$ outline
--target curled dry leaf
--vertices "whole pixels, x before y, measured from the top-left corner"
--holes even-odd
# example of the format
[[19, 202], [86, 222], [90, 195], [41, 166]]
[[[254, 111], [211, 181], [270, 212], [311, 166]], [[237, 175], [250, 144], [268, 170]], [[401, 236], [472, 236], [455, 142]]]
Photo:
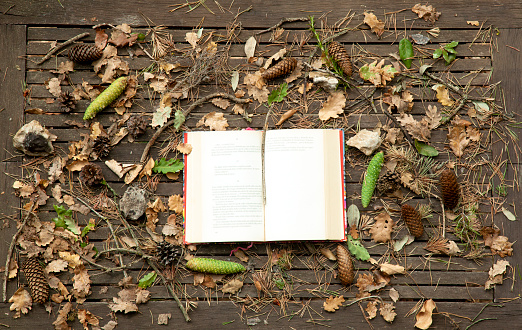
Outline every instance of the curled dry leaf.
[[339, 308], [345, 300], [343, 296], [339, 296], [334, 298], [333, 296], [328, 297], [330, 298], [326, 298], [326, 300], [323, 304], [323, 307], [325, 311], [330, 312], [334, 312], [339, 309]]
[[492, 227], [483, 227], [480, 232], [484, 239], [484, 245], [490, 247], [491, 251], [494, 255], [496, 254], [503, 258], [507, 256], [511, 256], [513, 252], [512, 243], [508, 241], [508, 237], [499, 235], [500, 230]]
[[215, 112], [211, 112], [207, 114], [196, 124], [196, 127], [199, 127], [203, 125], [207, 126], [212, 130], [221, 131], [225, 131], [227, 126], [229, 126], [226, 118], [225, 118], [223, 113], [219, 112], [219, 113]]
[[122, 178], [125, 174], [136, 166], [135, 164], [122, 164], [113, 159], [110, 160], [106, 161], [105, 160], [105, 165], [110, 169], [116, 174], [117, 174], [119, 178]]
[[275, 61], [276, 61], [282, 58], [287, 52], [286, 48], [283, 48], [281, 49], [269, 58], [268, 58], [263, 67], [264, 69], [268, 69], [274, 60]]
[[431, 136], [431, 132], [429, 128], [429, 124], [425, 117], [422, 118], [421, 121], [416, 121], [411, 114], [402, 114], [397, 120], [401, 125], [401, 126], [405, 127], [409, 134], [415, 139], [420, 141], [429, 142]]
[[387, 303], [381, 302], [380, 308], [379, 312], [386, 322], [392, 323], [397, 315], [394, 310], [395, 306], [391, 303]]
[[377, 313], [377, 301], [375, 300], [373, 301], [368, 302], [367, 306], [365, 310], [366, 311], [368, 315], [368, 319], [372, 319], [376, 317]]
[[327, 248], [321, 248], [320, 250], [321, 254], [322, 254], [327, 258], [332, 261], [336, 261], [337, 259], [333, 252], [329, 249]]
[[389, 295], [393, 302], [397, 302], [399, 298], [399, 293], [396, 289], [392, 288], [391, 288], [389, 292]]
[[319, 111], [319, 120], [325, 121], [331, 118], [338, 118], [340, 113], [341, 115], [344, 111], [344, 107], [346, 103], [346, 98], [343, 92], [337, 91], [329, 95], [327, 99], [324, 103], [322, 107]]
[[371, 233], [372, 239], [376, 242], [380, 242], [385, 243], [391, 240], [391, 234], [393, 230], [394, 222], [390, 216], [387, 212], [383, 212], [375, 217], [375, 222], [370, 230], [370, 235]]
[[413, 102], [413, 98], [412, 94], [408, 91], [404, 91], [397, 94], [390, 92], [383, 94], [383, 103], [389, 104], [388, 111], [392, 112], [391, 109], [395, 110], [400, 113], [408, 112], [411, 111], [414, 104]]
[[298, 110], [296, 109], [292, 109], [287, 111], [282, 115], [281, 116], [279, 120], [276, 124], [276, 126], [282, 125], [285, 121], [294, 115]]
[[68, 302], [63, 305], [63, 307], [58, 311], [58, 315], [56, 319], [53, 323], [55, 327], [55, 329], [68, 329], [70, 328], [68, 324], [67, 323], [69, 314], [73, 308], [72, 302]]
[[84, 309], [78, 309], [78, 319], [85, 329], [89, 329], [89, 325], [93, 326], [93, 328], [99, 326], [99, 318], [93, 314], [91, 312]]
[[485, 284], [485, 289], [487, 290], [493, 288], [495, 284], [502, 284], [503, 280], [503, 275], [506, 271], [508, 266], [510, 265], [508, 261], [504, 260], [499, 260], [490, 268], [489, 273], [489, 277]]
[[449, 107], [453, 105], [454, 101], [450, 99], [448, 90], [444, 85], [440, 84], [436, 84], [431, 88], [436, 91], [436, 96], [438, 100], [443, 106], [447, 106]]
[[243, 287], [243, 283], [242, 281], [237, 279], [233, 279], [224, 285], [222, 289], [223, 293], [226, 293], [235, 294]]
[[430, 300], [425, 301], [420, 311], [417, 313], [415, 327], [419, 328], [424, 330], [429, 328], [431, 326], [432, 322], [432, 318], [433, 310], [436, 309], [436, 305], [433, 299], [428, 299]]
[[240, 250], [234, 250], [233, 255], [238, 258], [240, 261], [245, 262], [245, 263], [249, 261], [249, 257], [246, 255], [244, 251]]
[[27, 314], [30, 309], [31, 311], [32, 305], [32, 301], [30, 293], [21, 286], [13, 295], [9, 300], [11, 304], [10, 309], [11, 311], [15, 311], [13, 318], [19, 318], [23, 312], [23, 314]]
[[383, 34], [385, 25], [384, 22], [378, 19], [375, 14], [366, 12], [363, 13], [365, 17], [363, 22], [368, 25], [371, 29], [371, 31], [375, 33], [379, 37]]
[[245, 53], [249, 62], [252, 57], [254, 57], [256, 45], [257, 45], [257, 42], [254, 36], [252, 36], [246, 41], [245, 46]]
[[191, 153], [192, 149], [192, 145], [187, 143], [180, 143], [176, 148], [177, 150], [183, 154], [187, 154], [187, 155]]
[[384, 263], [380, 265], [380, 268], [381, 272], [387, 275], [402, 274], [406, 273], [405, 272], [405, 268], [403, 266], [390, 264], [391, 263]]
[[435, 23], [438, 19], [441, 14], [440, 12], [436, 12], [436, 10], [433, 6], [429, 5], [422, 5], [419, 3], [420, 4], [416, 4], [412, 9], [412, 13], [413, 12], [417, 14], [419, 18], [423, 18], [426, 21], [431, 21], [429, 22]]

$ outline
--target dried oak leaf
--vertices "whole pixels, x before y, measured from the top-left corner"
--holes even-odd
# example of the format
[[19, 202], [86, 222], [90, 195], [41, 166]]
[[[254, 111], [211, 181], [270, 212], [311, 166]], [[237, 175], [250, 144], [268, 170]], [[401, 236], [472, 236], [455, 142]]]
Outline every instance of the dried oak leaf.
[[95, 44], [99, 49], [103, 49], [106, 47], [108, 40], [108, 36], [104, 29], [98, 29], [100, 28], [96, 29]]
[[75, 268], [74, 271], [75, 275], [73, 278], [73, 294], [78, 298], [83, 298], [87, 296], [90, 292], [91, 279], [84, 265]]
[[433, 310], [437, 309], [436, 308], [436, 305], [433, 299], [428, 299], [430, 300], [425, 301], [422, 307], [416, 316], [416, 320], [415, 327], [425, 330], [429, 328], [431, 326], [432, 322], [432, 318]]
[[244, 79], [244, 84], [246, 85], [248, 94], [260, 103], [266, 102], [270, 93], [266, 86], [266, 84], [259, 71], [252, 74], [247, 74]]
[[224, 285], [222, 289], [223, 293], [225, 293], [236, 294], [243, 286], [243, 281], [237, 279], [233, 279]]
[[78, 312], [78, 319], [83, 326], [85, 330], [88, 330], [90, 325], [94, 327], [99, 327], [99, 318], [93, 314], [91, 312], [84, 309], [78, 309], [77, 314]]
[[378, 19], [375, 14], [366, 12], [364, 12], [365, 17], [363, 21], [366, 24], [370, 27], [372, 32], [377, 33], [375, 34], [379, 37], [383, 34], [385, 25], [384, 22]]
[[491, 251], [494, 255], [496, 254], [503, 258], [507, 256], [511, 256], [513, 251], [512, 245], [515, 244], [509, 242], [507, 236], [499, 236], [500, 230], [495, 228], [489, 227], [483, 227], [480, 231], [480, 233], [483, 237], [485, 246], [490, 247]]
[[178, 214], [180, 214], [183, 210], [183, 198], [181, 197], [182, 196], [178, 194], [176, 195], [169, 196], [168, 204], [169, 208], [169, 210], [176, 212]]
[[429, 105], [427, 110], [426, 111], [426, 116], [428, 120], [428, 123], [429, 129], [434, 129], [438, 127], [442, 118], [441, 112], [438, 110], [436, 106]]
[[196, 125], [196, 127], [199, 127], [203, 125], [210, 127], [210, 130], [221, 131], [225, 131], [227, 126], [229, 126], [226, 118], [225, 118], [223, 113], [210, 112], [203, 117], [201, 119]]
[[145, 71], [144, 76], [144, 81], [149, 82], [149, 86], [155, 91], [161, 93], [166, 91], [169, 80], [168, 79], [165, 75], [161, 74], [159, 75], [155, 75], [151, 73]]
[[158, 319], [157, 324], [160, 325], [168, 325], [168, 321], [171, 317], [171, 313], [167, 313], [163, 314], [159, 314], [158, 316]]
[[197, 46], [197, 44], [200, 38], [198, 37], [197, 33], [193, 32], [187, 32], [185, 36], [185, 40], [194, 48], [198, 47]]
[[460, 125], [455, 125], [457, 126], [452, 126], [448, 128], [449, 133], [447, 137], [449, 141], [449, 145], [452, 151], [456, 156], [460, 158], [463, 154], [465, 148], [470, 144], [470, 140], [467, 136], [466, 132], [465, 127]]
[[164, 107], [159, 107], [154, 113], [152, 119], [151, 125], [153, 128], [158, 126], [161, 127], [167, 122], [171, 115], [172, 109], [169, 105]]
[[395, 308], [396, 307], [392, 304], [394, 303], [389, 303], [381, 302], [380, 309], [379, 311], [384, 320], [390, 323], [392, 323], [397, 315], [394, 310]]
[[334, 312], [339, 309], [339, 308], [345, 300], [343, 296], [341, 296], [335, 297], [331, 296], [328, 298], [326, 298], [326, 300], [323, 304], [324, 310], [328, 312]]
[[23, 312], [23, 314], [27, 314], [30, 309], [31, 311], [32, 305], [32, 301], [30, 293], [21, 286], [13, 295], [9, 300], [11, 304], [10, 309], [12, 311], [16, 311], [13, 318], [19, 318]]
[[65, 260], [59, 259], [58, 259], [51, 261], [46, 267], [46, 272], [50, 273], [53, 272], [60, 272], [66, 270], [68, 266], [68, 264]]
[[399, 298], [399, 293], [395, 288], [391, 288], [389, 291], [389, 295], [393, 302], [397, 302]]
[[109, 308], [114, 312], [123, 312], [126, 314], [132, 312], [138, 312], [138, 308], [135, 302], [131, 301], [127, 301], [117, 297], [113, 297], [113, 302], [109, 304]]
[[133, 46], [132, 45], [137, 41], [138, 37], [138, 34], [136, 33], [129, 36], [128, 34], [119, 29], [114, 29], [111, 34], [111, 38], [107, 41], [117, 47]]
[[151, 297], [151, 295], [150, 291], [140, 288], [139, 287], [136, 291], [136, 297], [135, 299], [137, 304], [143, 304], [149, 301]]
[[337, 91], [330, 94], [319, 111], [319, 120], [325, 121], [331, 118], [338, 118], [338, 115], [344, 113], [344, 107], [346, 103], [346, 98], [343, 92]]
[[66, 61], [64, 62], [60, 62], [60, 64], [58, 66], [57, 70], [52, 70], [49, 72], [60, 74], [65, 74], [69, 72], [73, 72], [74, 70], [74, 62], [70, 61]]
[[454, 101], [450, 99], [448, 90], [444, 85], [440, 84], [436, 84], [431, 88], [436, 91], [436, 96], [439, 102], [440, 103], [444, 106], [448, 106], [449, 107], [453, 105]]
[[368, 302], [367, 306], [365, 310], [366, 311], [368, 315], [368, 319], [372, 319], [376, 317], [377, 313], [377, 300]]
[[419, 18], [423, 18], [426, 21], [430, 21], [434, 24], [438, 19], [441, 14], [440, 12], [436, 12], [436, 10], [433, 6], [429, 5], [422, 5], [419, 3], [420, 4], [416, 4], [412, 9], [412, 13], [413, 12], [417, 14]]
[[371, 233], [372, 239], [376, 242], [380, 242], [385, 243], [391, 240], [391, 234], [393, 230], [394, 222], [390, 216], [387, 212], [383, 212], [375, 217], [375, 222], [370, 230], [370, 235]]
[[485, 284], [485, 289], [487, 290], [493, 288], [495, 284], [502, 284], [503, 280], [503, 275], [506, 271], [508, 266], [509, 266], [509, 262], [504, 260], [499, 260], [490, 268], [489, 273], [489, 277]]
[[73, 268], [73, 269], [82, 265], [83, 265], [83, 263], [80, 259], [80, 256], [77, 254], [66, 251], [59, 251], [59, 254], [60, 258], [61, 258], [68, 263], [69, 267]]
[[385, 59], [383, 59], [378, 64], [376, 60], [370, 64], [366, 64], [359, 69], [359, 74], [362, 79], [369, 81], [377, 87], [381, 87], [386, 86], [386, 82], [392, 80], [399, 72], [391, 65], [387, 65], [383, 67]]
[[51, 78], [51, 79], [45, 82], [45, 86], [53, 96], [58, 97], [60, 96], [62, 92], [61, 90], [60, 83], [61, 83], [59, 79], [55, 77], [56, 78]]
[[396, 120], [400, 122], [401, 126], [405, 127], [409, 134], [415, 139], [420, 141], [429, 142], [431, 136], [431, 132], [429, 126], [428, 120], [424, 117], [419, 121], [415, 120], [412, 115], [408, 114], [401, 114], [401, 116]]
[[176, 151], [177, 150], [183, 154], [185, 154], [187, 155], [191, 153], [192, 149], [192, 145], [187, 143], [181, 143], [176, 147]]
[[412, 94], [408, 91], [404, 91], [397, 94], [390, 92], [383, 94], [383, 103], [389, 104], [388, 111], [391, 113], [394, 108], [397, 112], [402, 113], [411, 111], [413, 106], [413, 98]]
[[223, 109], [223, 110], [227, 109], [230, 105], [230, 101], [226, 99], [220, 98], [213, 98], [211, 102], [217, 107]]
[[113, 46], [109, 45], [104, 49], [102, 58], [94, 62], [93, 63], [93, 68], [96, 73], [102, 78], [102, 83], [107, 83], [112, 82], [115, 78], [129, 73], [129, 67], [128, 63], [120, 58], [117, 54], [117, 49]]
[[56, 319], [53, 323], [53, 326], [54, 324], [56, 330], [66, 330], [70, 329], [69, 325], [67, 324], [68, 318], [68, 314], [72, 311], [73, 307], [71, 302], [68, 302], [63, 305], [63, 307], [58, 311], [58, 315]]

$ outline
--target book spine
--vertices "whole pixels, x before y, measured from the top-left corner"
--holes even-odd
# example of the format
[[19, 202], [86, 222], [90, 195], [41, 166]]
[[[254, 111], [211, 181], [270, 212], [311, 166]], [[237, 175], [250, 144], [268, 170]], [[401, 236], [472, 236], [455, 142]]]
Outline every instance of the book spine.
[[341, 241], [346, 241], [347, 223], [346, 214], [347, 210], [346, 187], [345, 181], [346, 177], [345, 170], [345, 143], [344, 130], [341, 129], [339, 130], [340, 140], [341, 168], [341, 173], [342, 179], [341, 177], [342, 185], [343, 211], [344, 235], [344, 239]]
[[[187, 161], [188, 155], [184, 154], [183, 158], [184, 162], [183, 175], [183, 240], [184, 244], [188, 244], [186, 240], [186, 211], [187, 199], [186, 201], [187, 195], [186, 191], [187, 183], [186, 185], [187, 177], [187, 169], [188, 171], [187, 165]], [[188, 133], [184, 131], [183, 136], [183, 141], [184, 143], [188, 143]]]

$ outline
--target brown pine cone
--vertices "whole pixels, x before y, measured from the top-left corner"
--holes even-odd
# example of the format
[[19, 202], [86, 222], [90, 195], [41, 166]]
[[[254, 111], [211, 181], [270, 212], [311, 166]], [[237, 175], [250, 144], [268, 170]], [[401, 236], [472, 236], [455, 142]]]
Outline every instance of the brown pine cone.
[[95, 45], [87, 44], [79, 43], [81, 44], [77, 44], [69, 49], [68, 56], [71, 61], [79, 63], [86, 63], [94, 61], [99, 59], [103, 56], [103, 51]]
[[31, 296], [34, 302], [44, 304], [48, 300], [49, 292], [49, 287], [47, 279], [45, 275], [43, 267], [40, 264], [37, 258], [33, 257], [26, 260], [21, 267], [29, 286], [31, 292]]
[[76, 101], [74, 97], [70, 92], [66, 91], [66, 92], [61, 93], [57, 100], [59, 101], [61, 110], [65, 112], [69, 112], [75, 109], [76, 107]]
[[376, 187], [377, 191], [381, 194], [384, 194], [391, 193], [399, 189], [400, 189], [399, 178], [398, 174], [395, 172], [388, 172], [385, 174], [380, 176], [377, 182]]
[[449, 169], [445, 169], [441, 174], [439, 180], [441, 190], [442, 194], [442, 198], [445, 206], [449, 209], [454, 209], [458, 205], [460, 197], [460, 188], [455, 173]]
[[402, 217], [410, 232], [410, 234], [417, 238], [422, 237], [424, 230], [421, 217], [419, 213], [410, 205], [404, 204], [401, 209]]
[[96, 185], [101, 184], [104, 179], [101, 167], [99, 165], [90, 163], [84, 166], [80, 172], [80, 176], [79, 176], [81, 181], [88, 186], [92, 186]]
[[349, 54], [345, 49], [340, 43], [336, 41], [332, 41], [328, 47], [328, 53], [331, 58], [335, 60], [343, 72], [349, 77], [352, 75], [353, 68], [351, 63]]
[[294, 58], [286, 58], [281, 61], [273, 66], [262, 73], [262, 78], [265, 80], [271, 80], [286, 74], [290, 73], [296, 68], [297, 64], [297, 60]]
[[93, 158], [96, 159], [103, 157], [108, 155], [112, 147], [110, 144], [110, 139], [106, 136], [99, 135], [94, 141], [93, 148]]
[[128, 119], [127, 123], [127, 127], [129, 131], [129, 134], [135, 138], [140, 135], [145, 133], [147, 125], [147, 123], [143, 118], [142, 116], [134, 115]]
[[338, 277], [342, 284], [346, 286], [351, 285], [353, 281], [355, 276], [355, 272], [353, 263], [349, 253], [346, 248], [339, 244], [336, 250], [338, 265]]

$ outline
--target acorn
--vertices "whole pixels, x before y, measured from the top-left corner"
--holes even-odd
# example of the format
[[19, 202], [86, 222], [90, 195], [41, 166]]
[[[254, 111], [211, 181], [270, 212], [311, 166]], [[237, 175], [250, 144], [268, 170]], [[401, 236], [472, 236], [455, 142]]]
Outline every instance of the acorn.
[[338, 277], [342, 284], [346, 286], [351, 285], [353, 281], [355, 276], [355, 272], [353, 263], [349, 253], [346, 248], [339, 244], [336, 251], [338, 264]]
[[27, 280], [31, 292], [31, 296], [34, 302], [44, 304], [48, 300], [49, 292], [49, 287], [47, 279], [45, 275], [43, 267], [40, 264], [37, 258], [33, 257], [26, 260], [21, 267], [24, 274]]
[[69, 49], [68, 56], [71, 61], [78, 63], [86, 63], [94, 61], [99, 59], [103, 56], [103, 51], [95, 45], [81, 43], [77, 44]]
[[353, 69], [349, 54], [345, 49], [340, 43], [336, 41], [332, 41], [328, 47], [328, 53], [332, 59], [336, 61], [338, 65], [345, 74], [349, 77], [352, 75]]
[[454, 209], [458, 205], [460, 197], [460, 188], [455, 173], [449, 169], [445, 169], [441, 174], [439, 180], [442, 196], [443, 201], [446, 208], [450, 209]]
[[262, 78], [265, 80], [271, 80], [276, 78], [287, 74], [290, 73], [296, 68], [297, 64], [297, 60], [294, 58], [286, 58], [276, 64], [262, 73]]
[[424, 231], [424, 227], [423, 226], [421, 217], [419, 213], [410, 205], [404, 204], [401, 209], [402, 217], [410, 232], [414, 237], [418, 238], [422, 236]]

